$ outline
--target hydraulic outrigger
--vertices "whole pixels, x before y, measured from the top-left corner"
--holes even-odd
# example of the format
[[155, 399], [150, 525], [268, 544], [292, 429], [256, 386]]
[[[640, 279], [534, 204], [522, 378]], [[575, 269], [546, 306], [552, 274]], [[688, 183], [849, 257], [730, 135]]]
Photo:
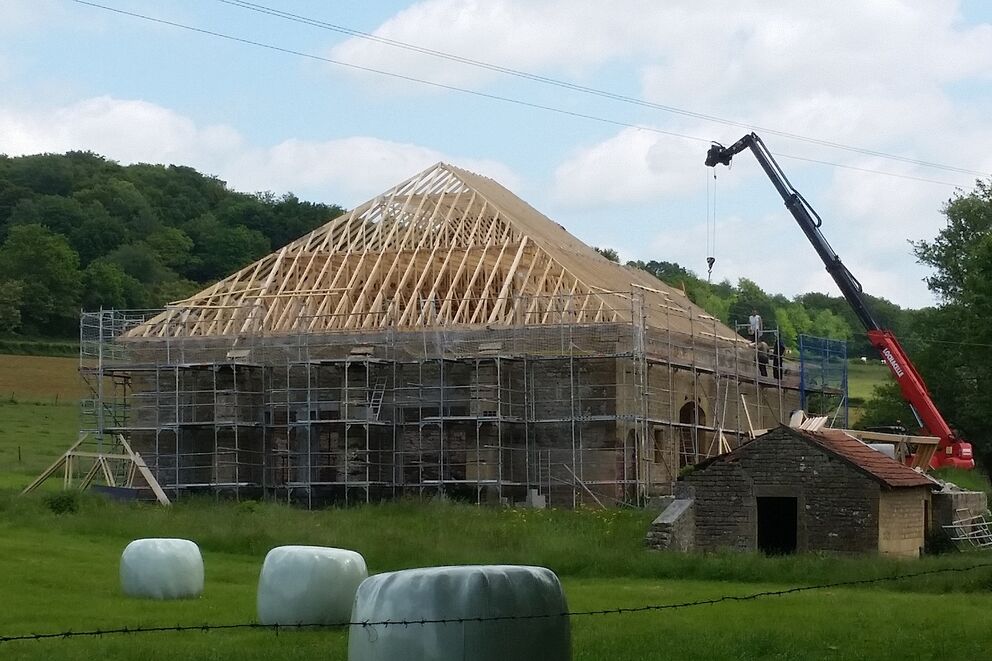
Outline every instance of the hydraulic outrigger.
[[751, 132], [727, 148], [715, 142], [709, 150], [704, 164], [712, 168], [719, 164], [728, 166], [735, 155], [747, 149], [751, 151], [820, 257], [828, 271], [866, 330], [870, 342], [877, 349], [898, 382], [902, 394], [916, 416], [924, 434], [940, 438], [937, 452], [933, 456], [930, 464], [932, 468], [951, 467], [965, 469], [974, 468], [971, 444], [959, 438], [942, 416], [932, 399], [923, 379], [892, 332], [881, 327], [872, 316], [865, 303], [862, 286], [841, 261], [820, 231], [822, 221], [810, 205], [791, 184], [759, 136]]

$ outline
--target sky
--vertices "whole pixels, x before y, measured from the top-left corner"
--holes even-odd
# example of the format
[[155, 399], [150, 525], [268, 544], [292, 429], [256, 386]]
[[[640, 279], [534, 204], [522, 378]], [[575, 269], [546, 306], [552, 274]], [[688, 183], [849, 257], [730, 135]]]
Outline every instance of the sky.
[[[284, 0], [92, 0], [97, 4], [195, 28], [200, 32], [65, 0], [2, 0], [0, 9], [0, 154], [91, 150], [121, 162], [181, 163], [219, 177], [240, 191], [292, 192], [305, 199], [353, 207], [441, 160], [493, 177], [590, 245], [614, 248], [624, 260], [668, 260], [705, 275], [707, 255], [715, 257], [713, 280], [749, 278], [771, 293], [837, 292], [814, 252], [749, 153], [716, 172], [702, 165], [709, 140], [729, 144], [756, 127], [794, 184], [824, 219], [822, 231], [868, 292], [912, 308], [934, 304], [909, 241], [933, 238], [943, 225], [942, 206], [992, 167], [992, 4], [981, 0], [837, 0], [827, 3], [783, 3], [777, 0], [423, 0], [419, 2]], [[291, 22], [265, 8], [303, 17]], [[527, 72], [528, 79], [495, 68]]]

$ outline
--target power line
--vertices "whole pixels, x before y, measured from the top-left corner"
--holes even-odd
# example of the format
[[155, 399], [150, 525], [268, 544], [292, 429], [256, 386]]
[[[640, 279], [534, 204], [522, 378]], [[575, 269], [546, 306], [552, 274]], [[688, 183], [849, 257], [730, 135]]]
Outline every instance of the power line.
[[668, 105], [655, 103], [627, 95], [582, 85], [420, 46], [300, 15], [244, 0], [216, 0], [224, 4], [302, 24], [422, 54], [540, 83], [665, 112], [791, 139], [817, 145], [906, 163], [928, 168], [984, 177], [991, 173], [927, 161], [770, 128]]
[[867, 585], [947, 573], [964, 573], [992, 567], [992, 563], [983, 563], [962, 567], [946, 567], [906, 574], [865, 579], [859, 579], [796, 587], [779, 590], [756, 592], [744, 595], [726, 595], [718, 597], [684, 602], [591, 610], [508, 615], [369, 621], [355, 621], [327, 624], [268, 625], [254, 622], [210, 625], [212, 624], [113, 628], [10, 635], [0, 635], [0, 644], [31, 640], [35, 641], [111, 635], [180, 632], [205, 632], [219, 630], [260, 629], [278, 632], [282, 630], [327, 629], [354, 627], [363, 629], [418, 626], [530, 620], [575, 617], [588, 617], [622, 615], [673, 610], [712, 605], [729, 602], [744, 602], [811, 591]]
[[[709, 139], [701, 137], [579, 112], [532, 102], [516, 98], [493, 94], [419, 78], [385, 70], [350, 63], [318, 55], [189, 25], [84, 0], [70, 0], [75, 3], [142, 20], [277, 52], [296, 56], [432, 87], [461, 93], [487, 99], [615, 126], [634, 129], [698, 142], [711, 143]], [[774, 152], [777, 157], [814, 163], [845, 169], [963, 189], [964, 184], [943, 181], [897, 173], [852, 166]]]

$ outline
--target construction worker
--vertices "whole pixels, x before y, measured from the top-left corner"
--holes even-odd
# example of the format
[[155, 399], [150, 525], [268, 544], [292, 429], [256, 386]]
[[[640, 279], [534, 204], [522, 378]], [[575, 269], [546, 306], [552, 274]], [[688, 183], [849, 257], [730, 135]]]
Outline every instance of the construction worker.
[[757, 344], [757, 358], [759, 373], [762, 377], [767, 377], [767, 365], [769, 361], [769, 347], [763, 340]]
[[753, 341], [758, 341], [763, 330], [762, 319], [757, 310], [758, 309], [753, 309], [750, 317], [748, 318], [749, 330], [750, 335]]
[[782, 367], [783, 359], [786, 349], [781, 337], [779, 336], [776, 340], [774, 345], [772, 348], [772, 355], [773, 375], [776, 380], [781, 380], [783, 373]]

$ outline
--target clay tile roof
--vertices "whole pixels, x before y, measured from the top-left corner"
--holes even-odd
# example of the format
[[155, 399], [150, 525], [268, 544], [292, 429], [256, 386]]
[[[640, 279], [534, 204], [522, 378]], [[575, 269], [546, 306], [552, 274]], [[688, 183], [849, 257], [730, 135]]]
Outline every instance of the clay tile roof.
[[880, 482], [891, 488], [930, 486], [935, 484], [931, 479], [871, 448], [859, 440], [837, 429], [822, 429], [818, 431], [791, 430], [861, 469]]

